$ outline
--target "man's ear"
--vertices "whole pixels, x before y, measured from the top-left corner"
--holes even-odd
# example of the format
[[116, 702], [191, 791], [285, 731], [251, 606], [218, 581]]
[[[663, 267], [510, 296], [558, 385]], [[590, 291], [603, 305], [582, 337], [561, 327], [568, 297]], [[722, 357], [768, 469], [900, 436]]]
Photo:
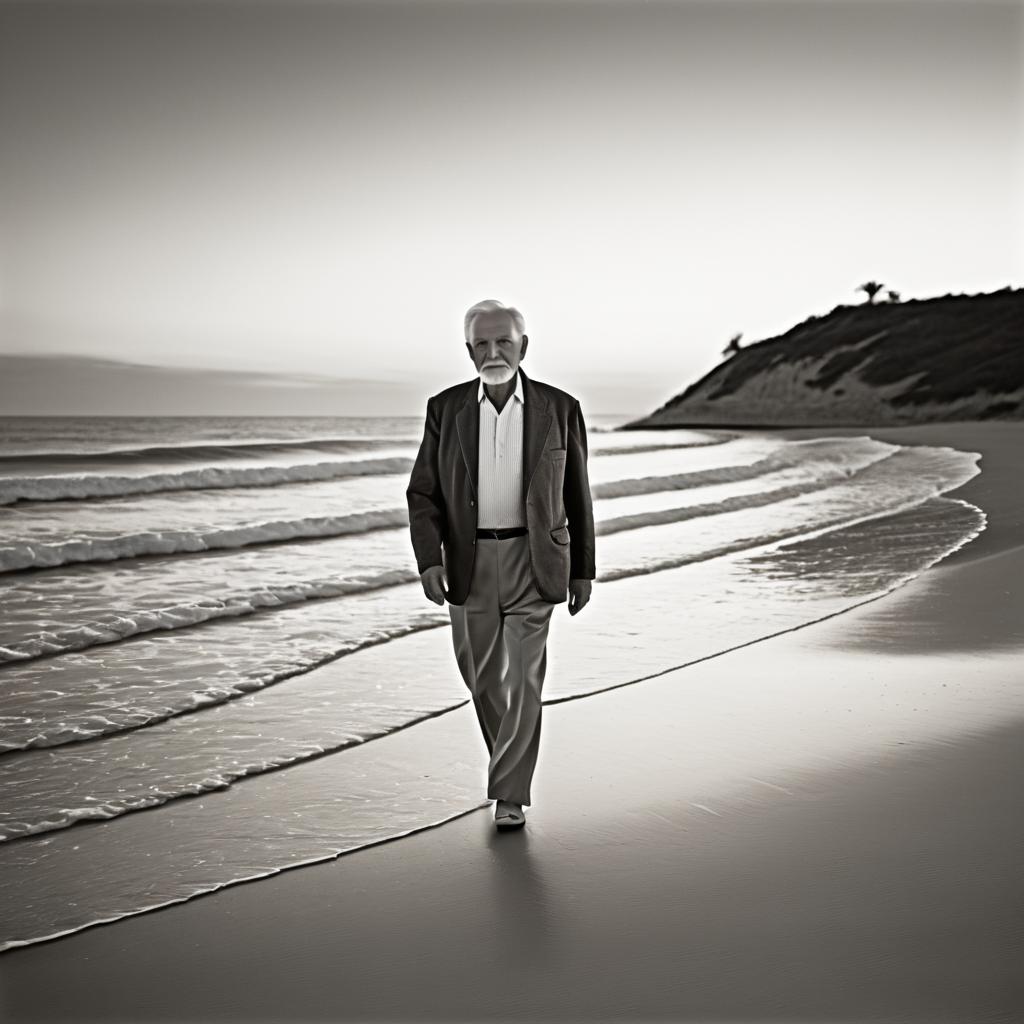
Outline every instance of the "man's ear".
[[525, 356], [527, 351], [528, 341], [528, 335], [524, 334], [521, 337], [522, 344], [520, 354], [520, 362]]
[[474, 359], [472, 346], [470, 342], [466, 341], [465, 343], [467, 351], [471, 360], [475, 363], [475, 359]]

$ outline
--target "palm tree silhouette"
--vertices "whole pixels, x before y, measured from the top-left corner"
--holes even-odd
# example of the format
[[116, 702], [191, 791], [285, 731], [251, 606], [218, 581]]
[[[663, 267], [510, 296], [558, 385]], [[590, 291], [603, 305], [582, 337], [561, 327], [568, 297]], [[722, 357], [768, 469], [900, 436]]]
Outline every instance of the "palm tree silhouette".
[[740, 340], [742, 337], [742, 331], [733, 336], [729, 341], [727, 345], [722, 351], [722, 356], [731, 356], [740, 350]]
[[868, 298], [868, 304], [873, 303], [876, 295], [885, 285], [871, 280], [859, 286], [854, 290], [867, 292]]

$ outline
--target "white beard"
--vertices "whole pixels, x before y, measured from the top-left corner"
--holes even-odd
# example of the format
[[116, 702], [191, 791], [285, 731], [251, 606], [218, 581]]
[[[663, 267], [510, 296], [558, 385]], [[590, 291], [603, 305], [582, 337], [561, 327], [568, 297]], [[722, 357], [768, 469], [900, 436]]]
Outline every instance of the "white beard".
[[517, 371], [513, 368], [507, 365], [503, 368], [493, 367], [479, 370], [479, 375], [482, 381], [486, 384], [497, 385], [505, 383], [512, 379], [515, 375]]

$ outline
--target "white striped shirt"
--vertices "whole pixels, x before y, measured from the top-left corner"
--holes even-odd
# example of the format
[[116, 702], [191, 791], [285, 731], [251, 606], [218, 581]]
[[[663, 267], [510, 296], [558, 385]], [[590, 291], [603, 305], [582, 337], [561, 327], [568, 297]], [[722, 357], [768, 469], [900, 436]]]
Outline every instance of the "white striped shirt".
[[478, 527], [491, 529], [526, 526], [525, 501], [523, 490], [523, 408], [525, 401], [521, 375], [517, 371], [515, 392], [507, 401], [499, 414], [491, 400], [487, 398], [482, 379], [478, 389], [479, 417], [478, 485], [479, 498]]

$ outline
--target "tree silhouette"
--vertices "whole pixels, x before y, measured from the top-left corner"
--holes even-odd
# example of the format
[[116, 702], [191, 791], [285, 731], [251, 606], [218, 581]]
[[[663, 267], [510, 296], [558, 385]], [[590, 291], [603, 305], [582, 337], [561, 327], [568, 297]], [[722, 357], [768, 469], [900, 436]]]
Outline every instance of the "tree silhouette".
[[887, 291], [887, 295], [888, 301], [892, 303], [896, 303], [900, 302], [901, 298], [900, 292], [891, 289]]
[[722, 356], [730, 356], [741, 350], [740, 340], [742, 337], [742, 331], [733, 336], [729, 341], [727, 345], [722, 351]]
[[885, 286], [872, 280], [859, 286], [854, 290], [867, 292], [868, 299], [867, 300], [869, 304], [874, 302], [875, 297], [880, 290]]

